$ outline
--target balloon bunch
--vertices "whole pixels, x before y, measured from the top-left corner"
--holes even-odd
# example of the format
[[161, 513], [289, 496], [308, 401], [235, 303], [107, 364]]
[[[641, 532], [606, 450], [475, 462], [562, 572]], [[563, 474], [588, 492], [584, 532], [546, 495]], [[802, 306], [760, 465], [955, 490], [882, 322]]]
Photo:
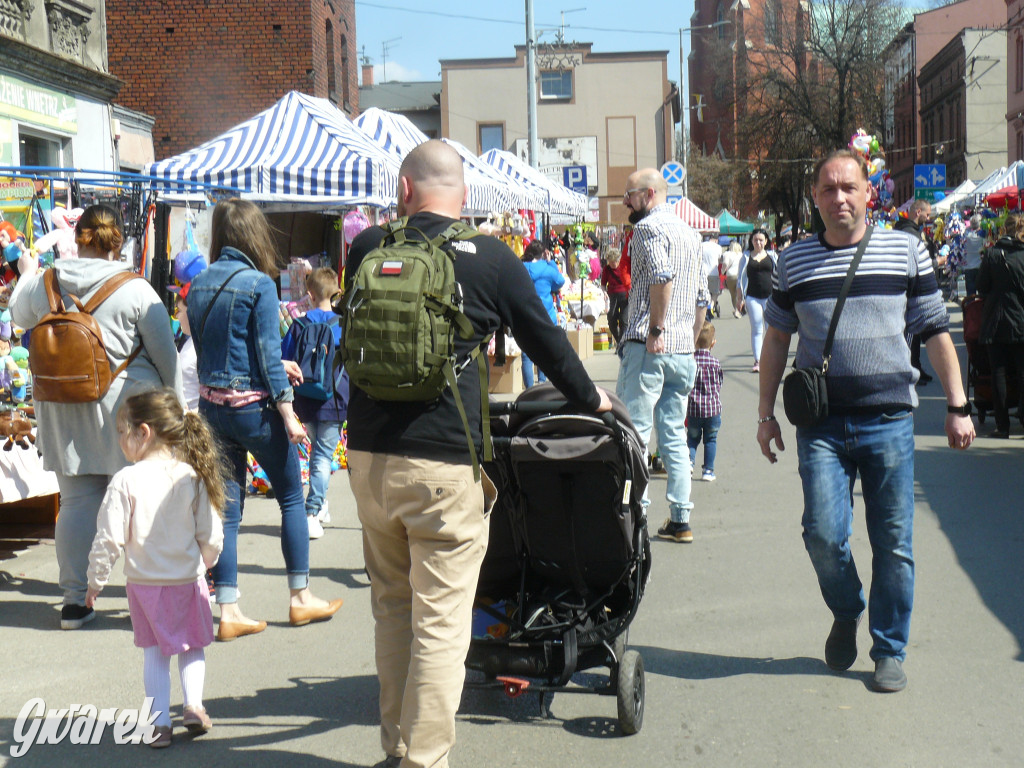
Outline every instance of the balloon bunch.
[[883, 151], [877, 137], [868, 134], [862, 129], [858, 129], [849, 142], [849, 148], [861, 156], [867, 165], [871, 187], [871, 198], [868, 208], [876, 213], [876, 218], [880, 218], [882, 214], [888, 214], [892, 206], [895, 185], [887, 170]]

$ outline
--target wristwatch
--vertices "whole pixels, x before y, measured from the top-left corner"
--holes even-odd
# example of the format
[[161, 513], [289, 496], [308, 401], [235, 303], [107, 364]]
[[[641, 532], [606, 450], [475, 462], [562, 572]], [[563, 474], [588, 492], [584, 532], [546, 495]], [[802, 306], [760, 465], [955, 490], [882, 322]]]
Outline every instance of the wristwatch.
[[972, 406], [969, 400], [960, 406], [947, 405], [947, 413], [968, 416], [972, 415]]
[[654, 338], [657, 338], [661, 336], [664, 330], [664, 327], [658, 326], [650, 326], [648, 335]]

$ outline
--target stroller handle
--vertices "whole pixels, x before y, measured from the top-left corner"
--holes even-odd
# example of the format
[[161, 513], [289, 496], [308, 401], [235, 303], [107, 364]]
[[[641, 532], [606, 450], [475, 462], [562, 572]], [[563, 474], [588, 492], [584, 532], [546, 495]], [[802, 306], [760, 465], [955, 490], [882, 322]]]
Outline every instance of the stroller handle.
[[[567, 400], [551, 400], [549, 401], [503, 402], [499, 403], [495, 402], [490, 402], [490, 411], [492, 415], [505, 415], [513, 413], [517, 413], [527, 416], [553, 414], [571, 408]], [[617, 422], [612, 412], [608, 412], [588, 414], [598, 417], [608, 426], [613, 428], [617, 426]]]

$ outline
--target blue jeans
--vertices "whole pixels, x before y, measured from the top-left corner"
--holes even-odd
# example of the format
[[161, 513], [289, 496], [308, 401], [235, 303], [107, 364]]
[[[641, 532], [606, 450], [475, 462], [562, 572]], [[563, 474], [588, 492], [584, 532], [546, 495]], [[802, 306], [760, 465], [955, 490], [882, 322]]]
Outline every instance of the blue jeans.
[[524, 387], [528, 388], [534, 385], [534, 371], [536, 368], [536, 380], [538, 383], [547, 381], [547, 378], [540, 368], [529, 359], [525, 353], [522, 353], [522, 371]]
[[308, 587], [309, 561], [309, 537], [297, 447], [289, 442], [282, 417], [273, 405], [266, 400], [238, 408], [217, 405], [201, 398], [199, 409], [220, 441], [231, 473], [226, 484], [226, 500], [223, 512], [224, 548], [213, 571], [216, 599], [219, 604], [237, 602], [237, 539], [244, 508], [246, 469], [246, 451], [251, 452], [266, 473], [282, 512], [281, 540], [290, 590]]
[[860, 473], [865, 520], [872, 551], [872, 575], [869, 602], [869, 627], [873, 642], [870, 656], [874, 661], [887, 656], [903, 660], [909, 635], [914, 585], [914, 565], [912, 547], [914, 507], [914, 441], [912, 412], [891, 415], [831, 416], [820, 426], [797, 429], [799, 468], [804, 493], [803, 538], [827, 606], [838, 620], [858, 619], [865, 607], [864, 594], [849, 544], [852, 531], [854, 482]]
[[311, 450], [309, 458], [309, 487], [305, 503], [306, 515], [317, 515], [323, 505], [331, 476], [332, 458], [340, 440], [341, 423], [336, 421], [319, 421], [314, 419], [304, 424], [311, 444]]
[[703, 470], [713, 472], [717, 448], [717, 435], [721, 425], [721, 414], [703, 418], [689, 417], [687, 423], [687, 440], [691, 465], [695, 464], [697, 448], [703, 439], [704, 447], [704, 457]]
[[[659, 453], [668, 474], [666, 498], [669, 504], [670, 518], [673, 522], [688, 522], [693, 505], [690, 500], [691, 482], [685, 424], [688, 393], [692, 390], [696, 375], [696, 365], [693, 354], [649, 354], [644, 344], [626, 341], [621, 346], [621, 359], [616, 392], [626, 406], [640, 438], [646, 447], [649, 443], [653, 425], [657, 428]], [[646, 489], [642, 500], [645, 508], [651, 503]]]
[[755, 363], [759, 362], [764, 335], [764, 309], [767, 299], [747, 296], [745, 300], [746, 309], [751, 328], [751, 348]]

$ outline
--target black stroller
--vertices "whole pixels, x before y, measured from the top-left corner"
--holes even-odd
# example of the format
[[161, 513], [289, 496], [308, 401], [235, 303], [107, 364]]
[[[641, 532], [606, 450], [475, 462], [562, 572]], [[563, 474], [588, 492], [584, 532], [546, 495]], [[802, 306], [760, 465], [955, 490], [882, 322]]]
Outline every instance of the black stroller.
[[[642, 728], [645, 690], [643, 662], [638, 652], [626, 650], [627, 633], [642, 598], [650, 566], [650, 543], [641, 500], [648, 478], [645, 452], [622, 403], [612, 396], [614, 411], [601, 416], [569, 410], [557, 390], [548, 383], [528, 389], [514, 403], [492, 404], [494, 460], [485, 467], [500, 493], [491, 517], [489, 544], [480, 575], [467, 668], [483, 673], [487, 679], [467, 686], [501, 688], [514, 698], [529, 690], [539, 693], [543, 712], [545, 692], [595, 693], [617, 697], [619, 723], [624, 734], [634, 734]], [[567, 685], [575, 672], [607, 666], [610, 678], [600, 685]]]

